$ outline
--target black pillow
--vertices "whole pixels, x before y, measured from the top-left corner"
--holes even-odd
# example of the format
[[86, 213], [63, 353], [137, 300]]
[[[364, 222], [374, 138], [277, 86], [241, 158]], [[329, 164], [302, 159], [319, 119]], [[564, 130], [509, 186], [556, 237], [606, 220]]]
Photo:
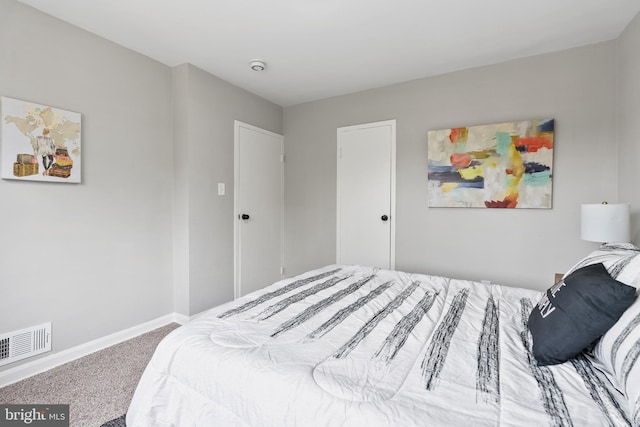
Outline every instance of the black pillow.
[[528, 325], [533, 338], [533, 354], [539, 365], [543, 366], [563, 363], [582, 351], [599, 338], [613, 326], [624, 312], [635, 300], [636, 289], [612, 278], [602, 263], [587, 266], [576, 270], [548, 290], [529, 316]]

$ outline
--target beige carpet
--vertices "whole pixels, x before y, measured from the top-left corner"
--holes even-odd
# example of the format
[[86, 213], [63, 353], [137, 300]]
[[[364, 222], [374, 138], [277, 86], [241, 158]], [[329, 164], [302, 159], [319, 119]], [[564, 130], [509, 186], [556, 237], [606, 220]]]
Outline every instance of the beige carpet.
[[159, 341], [180, 325], [173, 323], [142, 335], [68, 363], [0, 389], [0, 403], [7, 404], [70, 404], [70, 427], [96, 427], [125, 413], [140, 377]]

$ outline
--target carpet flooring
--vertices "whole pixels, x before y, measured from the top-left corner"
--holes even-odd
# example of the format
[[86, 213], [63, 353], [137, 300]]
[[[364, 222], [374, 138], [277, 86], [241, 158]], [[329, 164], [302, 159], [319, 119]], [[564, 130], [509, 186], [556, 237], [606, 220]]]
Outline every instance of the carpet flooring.
[[[114, 423], [126, 413], [136, 386], [158, 343], [170, 332], [180, 325], [173, 323], [62, 365], [0, 389], [0, 403], [7, 404], [70, 404], [70, 427], [98, 427], [108, 422]], [[122, 424], [106, 424], [110, 427], [125, 427], [124, 421]]]
[[99, 427], [127, 427], [126, 424], [126, 414], [123, 415], [106, 423]]

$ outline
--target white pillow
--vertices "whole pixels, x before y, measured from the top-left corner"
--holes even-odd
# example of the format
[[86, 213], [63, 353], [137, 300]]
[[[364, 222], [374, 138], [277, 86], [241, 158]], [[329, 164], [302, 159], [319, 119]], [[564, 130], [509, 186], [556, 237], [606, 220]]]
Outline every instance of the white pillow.
[[[612, 382], [628, 399], [630, 406], [632, 421], [636, 425], [640, 425], [640, 299], [636, 298], [635, 302], [627, 309], [616, 323], [602, 336], [593, 349], [593, 355], [599, 365], [605, 369]], [[576, 264], [567, 274], [586, 265], [598, 263], [603, 263], [609, 273], [614, 279], [640, 290], [640, 249], [631, 243], [603, 245]]]
[[613, 384], [625, 395], [630, 403], [630, 408], [633, 412], [632, 419], [640, 420], [640, 299], [636, 299], [633, 305], [628, 308], [618, 321], [608, 332], [604, 334], [593, 350], [593, 356], [606, 370]]
[[631, 243], [610, 243], [604, 244], [574, 265], [564, 276], [564, 278], [574, 271], [585, 266], [598, 263], [603, 263], [612, 278], [628, 285], [633, 286], [637, 289], [640, 289], [640, 256], [640, 248]]

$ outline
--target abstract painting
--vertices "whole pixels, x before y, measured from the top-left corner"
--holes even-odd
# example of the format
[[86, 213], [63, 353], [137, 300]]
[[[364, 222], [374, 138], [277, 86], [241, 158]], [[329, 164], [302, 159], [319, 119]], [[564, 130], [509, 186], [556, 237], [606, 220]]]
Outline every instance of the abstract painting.
[[552, 205], [552, 184], [554, 133], [554, 119], [543, 119], [435, 130], [428, 132], [428, 199], [430, 207], [524, 208], [535, 208], [550, 209]]
[[0, 106], [2, 119], [1, 138], [2, 178], [35, 181], [65, 182], [76, 183], [81, 182], [81, 114], [31, 102], [2, 97]]

